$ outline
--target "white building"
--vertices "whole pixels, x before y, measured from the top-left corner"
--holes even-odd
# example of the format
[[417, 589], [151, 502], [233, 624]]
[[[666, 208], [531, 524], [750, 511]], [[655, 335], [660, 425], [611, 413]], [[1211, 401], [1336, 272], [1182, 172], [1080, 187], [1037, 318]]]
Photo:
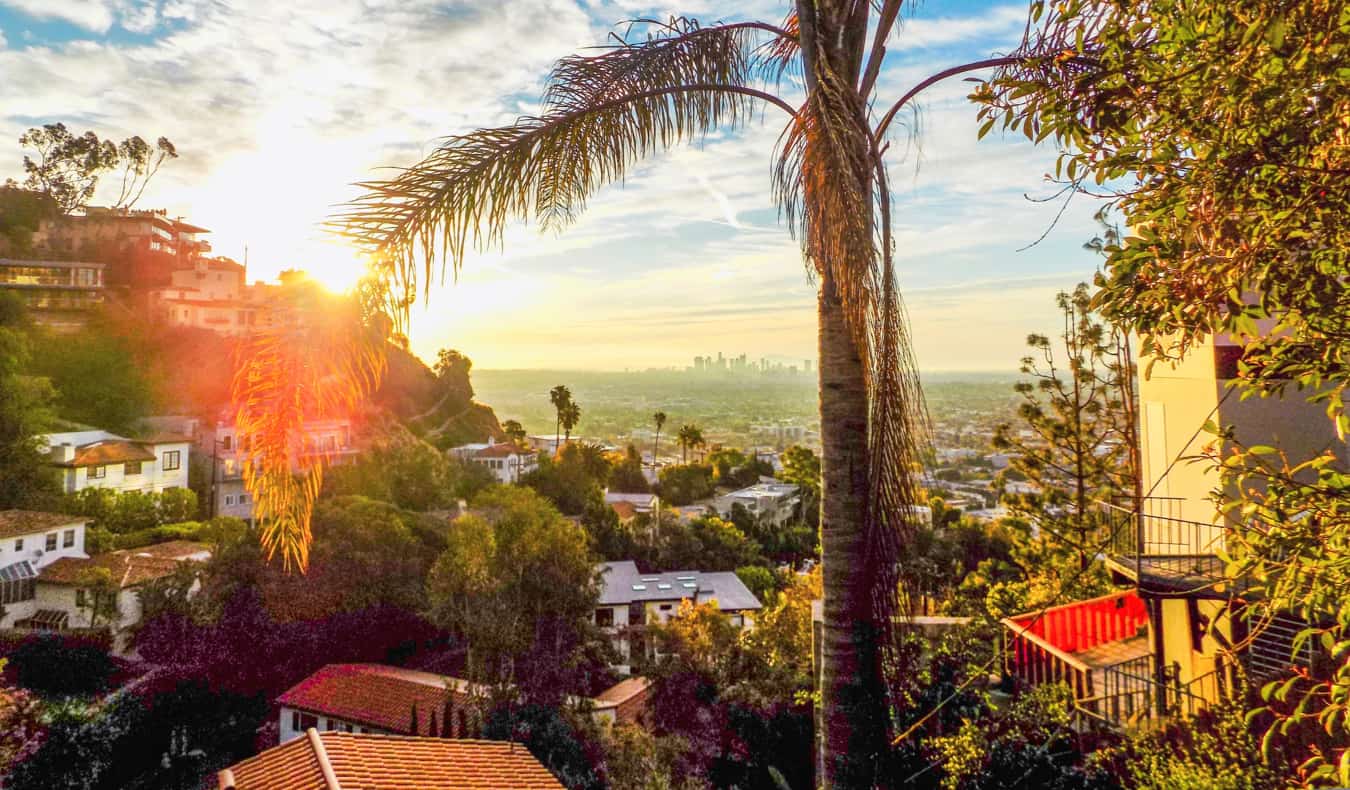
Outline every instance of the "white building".
[[651, 624], [665, 624], [678, 613], [681, 602], [687, 599], [699, 604], [715, 601], [720, 611], [725, 612], [734, 625], [742, 628], [753, 627], [753, 614], [763, 606], [734, 572], [714, 572], [683, 571], [642, 574], [633, 561], [604, 562], [600, 567], [603, 586], [592, 621], [609, 635], [620, 657], [614, 669], [623, 675], [631, 672], [633, 656], [651, 650], [643, 638], [642, 627]]
[[141, 439], [131, 439], [97, 429], [46, 434], [39, 438], [46, 450], [50, 464], [61, 470], [62, 485], [65, 492], [72, 493], [89, 488], [102, 488], [120, 491], [161, 492], [168, 489], [188, 487], [189, 438], [175, 435], [156, 435]]
[[246, 267], [229, 259], [200, 257], [193, 260], [190, 267], [172, 270], [170, 285], [151, 291], [155, 306], [168, 323], [174, 326], [201, 328], [228, 335], [244, 334], [272, 324], [272, 302], [276, 287], [258, 282], [251, 286], [246, 284]]
[[626, 504], [627, 508], [620, 508], [622, 516], [622, 510], [631, 508], [634, 514], [649, 514], [655, 512], [658, 504], [658, 497], [651, 493], [639, 493], [613, 492], [606, 490], [604, 500], [607, 505], [614, 507], [622, 503]]
[[[109, 627], [113, 635], [113, 651], [120, 654], [127, 652], [129, 631], [142, 619], [142, 608], [139, 592], [143, 585], [170, 576], [185, 562], [206, 562], [211, 556], [210, 547], [204, 543], [176, 540], [135, 549], [114, 551], [89, 557], [65, 556], [42, 568], [36, 581], [35, 612], [28, 620], [16, 622], [17, 626], [45, 630], [62, 630], [70, 628]], [[101, 611], [90, 581], [106, 572], [116, 590], [116, 604], [109, 613]], [[191, 593], [199, 589], [199, 583], [194, 583]]]
[[757, 518], [774, 525], [782, 525], [793, 517], [801, 499], [797, 486], [768, 478], [761, 478], [759, 483], [717, 498], [715, 502], [715, 509], [726, 518], [730, 517], [734, 506], [739, 504]]
[[538, 465], [537, 453], [506, 442], [498, 443], [490, 436], [486, 443], [472, 443], [452, 448], [447, 452], [455, 458], [482, 466], [491, 471], [498, 482], [505, 484], [514, 484], [520, 482], [521, 478], [537, 469]]

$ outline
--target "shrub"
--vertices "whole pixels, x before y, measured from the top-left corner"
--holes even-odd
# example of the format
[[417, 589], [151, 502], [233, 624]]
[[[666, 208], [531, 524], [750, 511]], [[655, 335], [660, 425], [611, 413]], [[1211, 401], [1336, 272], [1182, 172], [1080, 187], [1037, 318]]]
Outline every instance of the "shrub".
[[96, 637], [39, 634], [23, 640], [9, 652], [8, 656], [18, 685], [45, 695], [58, 696], [70, 696], [94, 694], [106, 690], [116, 667], [108, 652], [106, 641]]

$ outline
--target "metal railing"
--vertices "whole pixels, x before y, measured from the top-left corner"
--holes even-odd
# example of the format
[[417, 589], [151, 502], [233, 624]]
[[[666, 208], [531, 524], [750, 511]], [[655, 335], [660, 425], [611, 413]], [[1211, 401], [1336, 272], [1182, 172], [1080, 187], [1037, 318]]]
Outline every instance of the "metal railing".
[[1083, 723], [1094, 722], [1118, 728], [1130, 727], [1171, 718], [1190, 718], [1229, 697], [1236, 687], [1229, 667], [1222, 663], [1213, 670], [1182, 684], [1178, 679], [1179, 666], [1163, 667], [1161, 680], [1156, 676], [1152, 654], [1096, 670], [1096, 684], [1102, 691], [1098, 695], [1077, 700], [1075, 705]]
[[1200, 522], [1179, 517], [1186, 499], [1172, 497], [1143, 497], [1135, 508], [1133, 499], [1111, 502], [1097, 502], [1111, 529], [1110, 552], [1117, 561], [1134, 569], [1137, 581], [1145, 572], [1182, 578], [1223, 579], [1223, 566], [1216, 556], [1224, 544], [1225, 525], [1221, 524]]

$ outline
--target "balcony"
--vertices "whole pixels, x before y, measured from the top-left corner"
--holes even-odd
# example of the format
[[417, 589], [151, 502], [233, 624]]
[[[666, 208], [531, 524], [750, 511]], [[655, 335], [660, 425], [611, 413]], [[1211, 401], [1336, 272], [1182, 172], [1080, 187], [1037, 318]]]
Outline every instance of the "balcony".
[[1178, 673], [1169, 666], [1159, 673], [1149, 639], [1147, 607], [1136, 591], [1132, 590], [1005, 618], [1005, 671], [1022, 687], [1064, 682], [1073, 693], [1078, 725], [1122, 728], [1173, 716], [1191, 716], [1228, 693], [1234, 686], [1229, 670], [1219, 669], [1182, 686], [1176, 679]]
[[1165, 497], [1145, 497], [1136, 509], [1117, 502], [1097, 504], [1104, 512], [1111, 531], [1110, 551], [1107, 558], [1108, 568], [1146, 592], [1192, 592], [1203, 594], [1207, 589], [1216, 591], [1225, 582], [1225, 566], [1217, 554], [1224, 545], [1225, 525], [1195, 521], [1181, 518], [1187, 500]]

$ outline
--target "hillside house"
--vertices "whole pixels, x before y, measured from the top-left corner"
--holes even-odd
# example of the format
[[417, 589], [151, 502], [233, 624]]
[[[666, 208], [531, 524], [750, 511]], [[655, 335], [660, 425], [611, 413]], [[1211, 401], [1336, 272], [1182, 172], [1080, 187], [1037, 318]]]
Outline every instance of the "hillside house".
[[189, 438], [171, 434], [161, 434], [132, 440], [100, 429], [81, 430], [46, 434], [39, 438], [48, 455], [48, 463], [60, 470], [63, 491], [73, 493], [90, 488], [157, 493], [168, 489], [188, 487]]
[[[127, 639], [130, 630], [142, 621], [142, 607], [139, 592], [144, 585], [171, 576], [184, 562], [206, 562], [211, 556], [210, 547], [204, 543], [176, 540], [135, 549], [120, 550], [87, 557], [65, 556], [41, 569], [36, 580], [35, 612], [30, 617], [16, 622], [15, 627], [57, 631], [72, 628], [106, 627], [112, 632], [114, 653], [124, 653], [128, 650]], [[100, 578], [109, 579], [116, 601], [110, 602], [99, 597], [108, 593], [93, 582]], [[200, 583], [193, 583], [193, 593]]]
[[801, 499], [797, 486], [781, 482], [771, 478], [761, 478], [759, 483], [715, 499], [715, 508], [724, 518], [730, 518], [734, 506], [739, 505], [745, 508], [751, 515], [769, 524], [780, 526], [788, 522], [795, 514]]
[[[446, 738], [465, 738], [477, 730], [479, 703], [488, 697], [489, 689], [459, 678], [387, 665], [385, 664], [332, 664], [324, 666], [282, 694], [276, 701], [279, 709], [279, 740], [283, 744], [311, 730], [394, 735], [417, 735]], [[598, 722], [636, 721], [643, 711], [650, 681], [634, 678], [621, 682], [588, 702], [587, 706]]]
[[16, 622], [33, 618], [37, 612], [37, 579], [44, 568], [63, 558], [87, 558], [84, 548], [87, 519], [69, 515], [21, 510], [0, 510], [0, 608], [0, 627], [12, 627]]
[[245, 266], [226, 258], [197, 257], [188, 267], [170, 271], [170, 283], [150, 292], [152, 303], [157, 312], [172, 326], [206, 329], [225, 335], [245, 334], [270, 325], [272, 321], [272, 300], [274, 287], [259, 282], [251, 286], [246, 283]]
[[104, 264], [91, 262], [0, 259], [0, 290], [17, 295], [38, 325], [57, 331], [74, 331], [86, 326], [89, 316], [105, 301]]
[[604, 501], [619, 514], [621, 519], [630, 519], [640, 514], [649, 514], [654, 513], [658, 505], [658, 499], [655, 494], [647, 493], [637, 493], [615, 492], [606, 490], [604, 494]]
[[600, 567], [603, 584], [593, 622], [609, 635], [620, 657], [613, 669], [622, 674], [631, 673], [634, 657], [648, 655], [651, 650], [642, 633], [646, 625], [668, 623], [678, 612], [682, 601], [689, 600], [696, 604], [714, 602], [733, 624], [742, 628], [753, 627], [753, 615], [763, 607], [734, 572], [713, 572], [684, 571], [642, 574], [633, 561], [605, 562]]
[[275, 790], [361, 788], [385, 790], [467, 790], [471, 788], [511, 788], [515, 790], [563, 790], [563, 785], [522, 745], [506, 742], [328, 732], [308, 729], [302, 738], [295, 738], [218, 772], [216, 786], [222, 790]]
[[[210, 514], [235, 517], [251, 522], [254, 517], [252, 496], [245, 487], [243, 473], [247, 452], [236, 425], [223, 419], [217, 421], [213, 428], [197, 428], [194, 440], [195, 450], [210, 460], [212, 496]], [[354, 427], [351, 419], [309, 420], [303, 424], [303, 437], [295, 442], [291, 454], [291, 467], [296, 472], [318, 455], [322, 455], [330, 465], [341, 465], [354, 462], [360, 452], [354, 442]]]
[[1239, 664], [1248, 680], [1257, 686], [1297, 665], [1312, 666], [1315, 639], [1294, 656], [1294, 638], [1307, 624], [1290, 614], [1277, 616], [1264, 628], [1254, 633], [1237, 613], [1242, 606], [1243, 579], [1227, 579], [1221, 554], [1233, 532], [1248, 528], [1232, 514], [1223, 513], [1211, 494], [1221, 487], [1217, 472], [1209, 465], [1181, 461], [1200, 454], [1215, 438], [1201, 429], [1209, 421], [1234, 428], [1236, 441], [1248, 447], [1264, 443], [1299, 459], [1330, 450], [1346, 465], [1350, 448], [1334, 431], [1321, 406], [1305, 402], [1306, 393], [1291, 392], [1285, 397], [1243, 399], [1232, 393], [1243, 348], [1237, 339], [1220, 334], [1195, 347], [1181, 361], [1140, 359], [1139, 370], [1153, 370], [1139, 381], [1142, 499], [1101, 504], [1112, 526], [1106, 563], [1116, 581], [1131, 589], [1103, 599], [1067, 604], [1040, 615], [1029, 613], [1005, 620], [1008, 672], [1025, 684], [1068, 680], [1086, 714], [1121, 725], [1143, 718], [1194, 714], [1235, 690]]
[[466, 462], [476, 464], [490, 470], [498, 482], [505, 484], [516, 484], [526, 475], [536, 470], [539, 464], [536, 451], [524, 449], [507, 442], [497, 442], [490, 436], [486, 443], [473, 443], [451, 448], [448, 452], [451, 456]]

